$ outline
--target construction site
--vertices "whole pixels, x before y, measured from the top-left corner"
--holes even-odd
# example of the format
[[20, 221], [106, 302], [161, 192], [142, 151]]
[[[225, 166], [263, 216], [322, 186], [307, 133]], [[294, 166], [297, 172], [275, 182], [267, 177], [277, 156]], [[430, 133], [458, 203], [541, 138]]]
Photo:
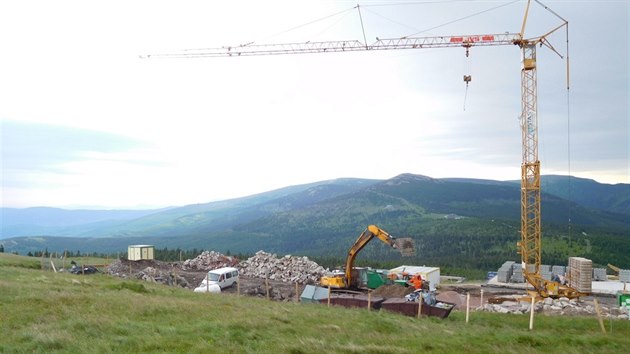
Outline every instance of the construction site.
[[[104, 271], [110, 275], [127, 279], [138, 279], [193, 290], [202, 284], [210, 271], [226, 267], [233, 267], [239, 270], [238, 283], [220, 290], [220, 294], [202, 294], [198, 296], [251, 296], [265, 298], [271, 301], [318, 303], [339, 306], [389, 310], [416, 317], [420, 303], [447, 304], [448, 309], [430, 313], [431, 306], [425, 304], [422, 313], [429, 316], [447, 317], [451, 310], [460, 311], [482, 311], [526, 315], [531, 312], [532, 297], [526, 292], [534, 290], [532, 286], [519, 279], [514, 262], [505, 262], [513, 270], [506, 280], [505, 265], [497, 272], [490, 272], [490, 279], [484, 282], [470, 282], [465, 279], [451, 276], [441, 276], [439, 268], [420, 266], [401, 266], [390, 270], [365, 268], [353, 269], [356, 274], [364, 274], [366, 279], [350, 289], [331, 288], [329, 282], [331, 277], [344, 278], [343, 271], [326, 269], [305, 257], [287, 255], [281, 256], [260, 251], [245, 261], [213, 251], [204, 251], [198, 257], [180, 262], [165, 262], [151, 259], [131, 260], [122, 258], [114, 261]], [[629, 319], [630, 309], [630, 291], [624, 291], [628, 270], [620, 270], [620, 276], [609, 275], [603, 278], [601, 269], [596, 268], [594, 272], [599, 280], [592, 280], [591, 291], [575, 298], [561, 297], [535, 298], [534, 311], [545, 315], [564, 315], [601, 316], [607, 318]], [[425, 281], [424, 296], [413, 296], [419, 292], [409, 280], [419, 274]], [[558, 266], [557, 270], [558, 275], [562, 269]]]
[[[521, 157], [520, 176], [520, 237], [515, 246], [521, 260], [507, 261], [496, 271], [489, 272], [487, 281], [472, 283], [455, 276], [441, 276], [439, 267], [401, 264], [393, 269], [375, 269], [355, 266], [356, 257], [370, 241], [377, 240], [397, 250], [403, 257], [415, 255], [414, 239], [394, 237], [376, 225], [369, 225], [349, 247], [345, 262], [336, 269], [325, 269], [307, 258], [288, 255], [280, 256], [260, 251], [249, 259], [241, 260], [213, 251], [206, 251], [194, 258], [178, 262], [164, 262], [153, 259], [152, 245], [130, 246], [127, 259], [117, 259], [107, 267], [107, 273], [118, 277], [138, 279], [189, 289], [201, 293], [222, 293], [263, 297], [278, 301], [315, 302], [342, 306], [389, 310], [412, 316], [422, 314], [444, 318], [453, 310], [476, 310], [520, 314], [537, 312], [566, 315], [593, 315], [625, 319], [629, 317], [630, 297], [626, 284], [630, 281], [630, 271], [608, 265], [616, 274], [608, 276], [606, 269], [594, 268], [592, 260], [568, 254], [567, 264], [546, 265], [542, 258], [541, 163], [539, 157], [538, 66], [537, 49], [541, 48], [565, 61], [567, 95], [569, 91], [568, 21], [538, 0], [527, 0], [518, 32], [476, 33], [435, 36], [406, 36], [395, 38], [377, 38], [372, 44], [367, 42], [360, 4], [353, 7], [361, 22], [363, 40], [308, 41], [300, 42], [259, 44], [253, 42], [240, 45], [184, 50], [177, 52], [142, 55], [143, 59], [235, 58], [235, 57], [438, 49], [454, 48], [461, 51], [468, 59], [473, 48], [510, 46], [520, 49], [520, 112], [519, 116]], [[533, 5], [553, 19], [555, 24], [536, 35], [529, 35], [529, 16]], [[566, 33], [566, 47], [560, 50], [551, 43], [552, 35]], [[462, 78], [467, 92], [473, 76], [466, 72]], [[496, 9], [501, 5], [477, 14]]]
[[[602, 312], [608, 316], [627, 317], [626, 298], [627, 270], [618, 270], [618, 281], [609, 281], [605, 269], [594, 269], [590, 259], [569, 255], [567, 265], [543, 265], [542, 255], [541, 206], [541, 162], [539, 158], [539, 114], [538, 109], [537, 48], [544, 48], [566, 61], [566, 89], [569, 90], [568, 21], [538, 0], [534, 4], [527, 0], [519, 32], [490, 33], [444, 36], [378, 38], [370, 45], [365, 37], [360, 4], [354, 8], [361, 20], [364, 43], [358, 40], [259, 44], [253, 42], [242, 45], [187, 50], [176, 52], [141, 56], [146, 59], [235, 57], [396, 50], [419, 50], [437, 48], [460, 48], [468, 58], [472, 47], [515, 46], [521, 50], [521, 112], [519, 116], [521, 132], [521, 227], [517, 250], [521, 258], [518, 262], [508, 261], [489, 278], [487, 283], [472, 288], [442, 283], [438, 268], [401, 265], [395, 269], [377, 270], [354, 267], [355, 257], [368, 242], [374, 238], [400, 250], [402, 255], [414, 253], [413, 240], [397, 240], [386, 232], [374, 225], [369, 225], [350, 248], [345, 264], [337, 270], [325, 270], [305, 260], [296, 268], [292, 267], [292, 256], [278, 258], [260, 252], [253, 258], [237, 264], [223, 261], [222, 267], [233, 266], [239, 268], [243, 292], [285, 300], [298, 297], [300, 285], [306, 286], [301, 296], [303, 300], [332, 302], [341, 305], [365, 307], [378, 306], [392, 294], [409, 302], [425, 303], [429, 306], [441, 304], [450, 308], [461, 308], [465, 292], [467, 311], [470, 306], [473, 293], [472, 306], [487, 311], [522, 313], [535, 309], [563, 313], [601, 313], [598, 302], [586, 305], [584, 300], [596, 296], [605, 296], [614, 299]], [[528, 19], [532, 5], [539, 5], [556, 21], [556, 25], [535, 36], [527, 35]], [[566, 53], [561, 53], [551, 44], [550, 37], [557, 32], [566, 32]], [[467, 89], [473, 77], [465, 73], [463, 80]], [[283, 292], [280, 285], [285, 282], [295, 284]], [[185, 282], [194, 287], [201, 279], [190, 279]], [[183, 273], [188, 271], [184, 262], [179, 270]], [[188, 264], [197, 264], [200, 260], [187, 260]], [[264, 279], [264, 287], [254, 279]], [[508, 292], [519, 290], [512, 298]], [[338, 294], [331, 300], [333, 290]]]

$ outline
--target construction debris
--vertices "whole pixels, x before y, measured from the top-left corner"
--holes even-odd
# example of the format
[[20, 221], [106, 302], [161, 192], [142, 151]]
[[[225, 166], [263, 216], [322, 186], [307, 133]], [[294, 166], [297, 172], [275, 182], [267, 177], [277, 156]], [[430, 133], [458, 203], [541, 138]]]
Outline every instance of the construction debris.
[[255, 255], [240, 263], [238, 267], [240, 271], [240, 275], [251, 277], [303, 284], [315, 284], [328, 271], [306, 257], [296, 257], [289, 255], [279, 258], [274, 254], [267, 253], [263, 251], [258, 251]]
[[218, 252], [212, 251], [204, 251], [194, 259], [188, 259], [182, 263], [182, 270], [202, 270], [207, 271], [219, 268], [226, 267], [234, 267], [240, 262], [236, 257], [226, 256]]
[[107, 269], [108, 274], [122, 278], [127, 278], [138, 279], [172, 286], [189, 287], [189, 283], [187, 279], [178, 274], [176, 270], [170, 265], [163, 262], [151, 260], [131, 261], [124, 259], [118, 259], [110, 264]]
[[167, 285], [172, 286], [176, 284], [181, 287], [188, 287], [189, 285], [186, 279], [171, 272], [164, 272], [152, 267], [147, 267], [141, 271], [134, 274], [134, 278], [152, 282], [159, 283]]
[[[534, 311], [538, 313], [566, 315], [596, 315], [596, 310], [594, 304], [590, 301], [571, 299], [564, 297], [558, 299], [546, 298], [539, 302], [535, 303]], [[487, 303], [480, 309], [484, 311], [501, 313], [520, 314], [526, 314], [530, 312], [531, 304], [531, 300], [523, 300], [521, 295], [513, 295], [511, 301], [504, 301], [500, 304], [493, 304]], [[628, 311], [626, 307], [612, 307], [600, 306], [603, 316], [608, 317], [624, 319], [628, 319]]]

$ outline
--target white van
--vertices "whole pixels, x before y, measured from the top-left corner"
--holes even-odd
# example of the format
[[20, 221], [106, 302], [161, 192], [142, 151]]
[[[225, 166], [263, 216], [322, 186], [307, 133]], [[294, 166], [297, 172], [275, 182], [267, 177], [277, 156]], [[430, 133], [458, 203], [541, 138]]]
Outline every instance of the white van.
[[239, 276], [238, 269], [231, 267], [225, 267], [209, 271], [207, 275], [199, 285], [194, 291], [197, 292], [220, 292], [222, 289], [233, 286], [234, 284], [238, 282]]

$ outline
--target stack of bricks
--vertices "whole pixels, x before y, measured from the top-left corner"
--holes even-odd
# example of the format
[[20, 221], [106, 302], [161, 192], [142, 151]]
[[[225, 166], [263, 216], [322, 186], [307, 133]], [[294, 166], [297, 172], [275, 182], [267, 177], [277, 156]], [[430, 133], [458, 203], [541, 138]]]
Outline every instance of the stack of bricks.
[[515, 263], [516, 262], [510, 261], [506, 261], [499, 269], [497, 273], [497, 279], [499, 282], [508, 283], [511, 278], [513, 273], [512, 268]]
[[607, 279], [606, 268], [593, 268], [593, 280], [596, 281], [606, 281]]
[[626, 269], [621, 269], [619, 273], [619, 281], [624, 282], [630, 282], [630, 270]]
[[569, 286], [575, 289], [579, 292], [584, 293], [590, 293], [592, 290], [592, 285], [593, 273], [592, 260], [580, 257], [569, 257], [569, 275], [568, 273]]
[[520, 263], [516, 263], [512, 265], [512, 271], [513, 273], [511, 278], [511, 282], [514, 283], [523, 283], [524, 281], [523, 271], [522, 266]]
[[540, 268], [540, 274], [543, 279], [548, 280], [550, 281], [552, 277], [551, 266], [549, 265], [541, 265]]

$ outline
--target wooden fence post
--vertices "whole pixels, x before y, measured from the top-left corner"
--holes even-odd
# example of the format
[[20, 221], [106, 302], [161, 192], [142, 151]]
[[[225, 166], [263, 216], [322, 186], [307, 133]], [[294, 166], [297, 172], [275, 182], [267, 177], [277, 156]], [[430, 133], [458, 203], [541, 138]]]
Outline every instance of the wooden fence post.
[[470, 297], [470, 293], [467, 293], [466, 298], [466, 323], [470, 322], [469, 321], [469, 317]]
[[331, 293], [331, 288], [329, 284], [328, 288], [328, 292], [327, 307], [330, 307]]
[[531, 300], [530, 315], [529, 330], [533, 330], [534, 317], [535, 301], [535, 297], [533, 296], [532, 295]]
[[598, 319], [599, 324], [603, 334], [606, 334], [605, 326], [604, 326], [603, 322], [599, 305], [597, 298], [594, 299], [595, 308], [597, 313]]

